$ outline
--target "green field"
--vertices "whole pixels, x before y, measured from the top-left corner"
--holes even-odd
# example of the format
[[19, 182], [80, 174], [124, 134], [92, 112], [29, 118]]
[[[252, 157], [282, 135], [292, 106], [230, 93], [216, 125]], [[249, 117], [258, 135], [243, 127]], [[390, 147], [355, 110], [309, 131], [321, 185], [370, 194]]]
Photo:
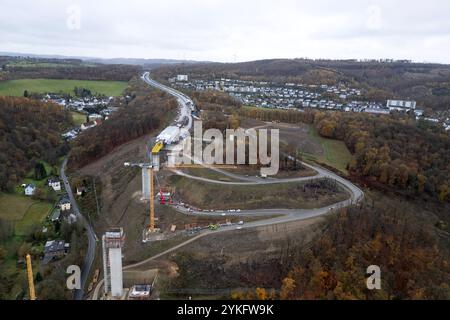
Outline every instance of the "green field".
[[86, 115], [78, 112], [72, 111], [71, 110], [71, 114], [75, 124], [79, 126], [80, 125], [86, 122]]
[[29, 207], [22, 219], [15, 224], [15, 236], [25, 236], [31, 232], [35, 226], [41, 226], [43, 222], [49, 213], [53, 206], [47, 202], [37, 202]]
[[35, 201], [28, 197], [23, 196], [16, 194], [10, 194], [0, 193], [0, 218], [7, 220], [14, 220], [16, 221], [22, 219], [28, 209]]
[[311, 125], [309, 128], [309, 136], [316, 142], [322, 146], [323, 150], [323, 155], [315, 155], [304, 153], [305, 158], [318, 161], [324, 163], [337, 169], [347, 174], [347, 165], [350, 161], [352, 156], [350, 152], [343, 141], [335, 140], [321, 137], [317, 132], [317, 130]]
[[101, 81], [79, 80], [41, 79], [21, 79], [19, 80], [13, 80], [0, 82], [0, 95], [9, 96], [23, 96], [24, 91], [39, 93], [73, 93], [74, 87], [80, 87], [90, 89], [93, 94], [99, 94], [109, 96], [120, 96], [127, 86], [127, 82], [119, 81]]
[[40, 226], [52, 208], [52, 204], [48, 202], [37, 201], [25, 196], [14, 194], [6, 194], [2, 193], [0, 196], [0, 218], [15, 222], [15, 234], [18, 236], [25, 236], [31, 231], [34, 226]]

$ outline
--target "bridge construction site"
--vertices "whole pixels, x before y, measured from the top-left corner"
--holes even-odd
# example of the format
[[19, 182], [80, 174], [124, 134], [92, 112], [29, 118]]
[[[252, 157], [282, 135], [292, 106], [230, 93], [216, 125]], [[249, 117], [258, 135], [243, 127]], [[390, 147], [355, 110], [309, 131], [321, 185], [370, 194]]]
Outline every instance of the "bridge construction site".
[[[168, 87], [162, 85], [150, 79], [148, 72], [142, 76], [142, 80], [151, 85], [170, 93], [177, 98], [180, 108], [180, 114], [174, 125], [169, 126], [162, 131], [157, 137], [148, 154], [149, 161], [145, 163], [139, 163], [127, 162], [123, 164], [128, 167], [139, 167], [142, 171], [142, 200], [149, 200], [149, 225], [143, 232], [143, 242], [162, 240], [165, 238], [155, 223], [155, 179], [159, 185], [157, 174], [161, 167], [162, 156], [167, 147], [183, 141], [190, 135], [190, 131], [192, 127], [192, 114], [195, 110], [195, 106], [191, 99], [185, 95]], [[169, 188], [158, 186], [159, 190], [157, 197], [159, 198], [161, 204], [171, 204], [173, 190]]]
[[[358, 202], [363, 198], [364, 194], [359, 188], [343, 178], [323, 168], [302, 162], [307, 167], [316, 172], [314, 176], [265, 179], [260, 177], [251, 177], [228, 172], [215, 168], [210, 168], [231, 176], [233, 180], [224, 181], [194, 176], [175, 169], [182, 168], [199, 168], [195, 165], [182, 165], [170, 169], [177, 175], [210, 183], [229, 185], [251, 186], [269, 184], [293, 183], [321, 179], [331, 179], [341, 186], [351, 196], [345, 200], [313, 209], [256, 209], [210, 210], [196, 208], [177, 199], [176, 190], [171, 186], [163, 185], [167, 175], [159, 172], [167, 170], [167, 163], [173, 151], [171, 147], [187, 139], [193, 126], [193, 114], [195, 107], [192, 101], [185, 95], [168, 87], [162, 85], [149, 78], [149, 74], [145, 73], [142, 78], [147, 84], [160, 89], [174, 96], [178, 101], [180, 108], [179, 116], [174, 123], [166, 128], [153, 140], [147, 144], [147, 154], [145, 162], [136, 162], [125, 157], [124, 167], [140, 167], [142, 174], [142, 188], [141, 199], [148, 203], [148, 220], [142, 231], [142, 243], [151, 244], [156, 241], [166, 240], [180, 234], [176, 227], [184, 228], [182, 243], [152, 257], [128, 266], [122, 269], [122, 256], [118, 249], [122, 250], [123, 242], [109, 241], [110, 235], [105, 234], [104, 249], [104, 272], [114, 269], [121, 274], [120, 279], [111, 279], [106, 273], [104, 279], [104, 287], [105, 297], [117, 299], [147, 299], [151, 294], [157, 276], [147, 277], [145, 281], [138, 276], [133, 278], [131, 272], [144, 272], [134, 268], [142, 265], [151, 259], [161, 256], [210, 233], [220, 233], [228, 231], [283, 224], [328, 214], [332, 211]], [[175, 224], [164, 215], [155, 216], [155, 201], [162, 205], [171, 205], [176, 212], [182, 214], [183, 218]], [[97, 299], [102, 285], [101, 281], [97, 283], [92, 299]], [[121, 231], [115, 230], [119, 238], [124, 239]], [[165, 221], [158, 221], [160, 217], [164, 217]], [[180, 188], [179, 195], [184, 190]], [[166, 212], [161, 206], [161, 212]], [[111, 257], [108, 252], [113, 252]], [[115, 264], [112, 269], [111, 263]]]

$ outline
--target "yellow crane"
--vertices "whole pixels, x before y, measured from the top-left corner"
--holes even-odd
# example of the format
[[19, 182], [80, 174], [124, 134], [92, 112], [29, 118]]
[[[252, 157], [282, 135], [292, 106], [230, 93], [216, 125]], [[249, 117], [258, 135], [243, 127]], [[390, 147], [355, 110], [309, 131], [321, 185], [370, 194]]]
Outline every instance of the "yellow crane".
[[[158, 141], [153, 147], [151, 151], [151, 157], [149, 153], [149, 155], [151, 162], [149, 163], [135, 163], [125, 162], [124, 165], [128, 167], [139, 167], [143, 169], [148, 171], [149, 179], [149, 187], [150, 209], [149, 228], [149, 232], [152, 233], [156, 231], [155, 223], [154, 192], [154, 171], [159, 171], [159, 165], [154, 163], [159, 163], [159, 158], [161, 150], [164, 148], [164, 142]], [[177, 165], [176, 168], [198, 168], [198, 165]], [[222, 165], [218, 167], [225, 168], [237, 168], [234, 166], [230, 166]]]
[[149, 153], [149, 155], [151, 162], [149, 163], [133, 163], [127, 162], [123, 164], [126, 166], [135, 167], [139, 167], [143, 170], [147, 169], [149, 177], [149, 189], [150, 207], [149, 228], [149, 232], [153, 233], [156, 231], [155, 220], [154, 197], [155, 196], [154, 191], [154, 171], [159, 169], [157, 166], [155, 169], [154, 161], [156, 158], [159, 162], [159, 155], [160, 151], [164, 148], [164, 142], [158, 141], [153, 147], [151, 151], [151, 157]]
[[34, 284], [34, 280], [32, 268], [31, 258], [30, 254], [27, 254], [26, 257], [27, 272], [28, 278], [29, 294], [30, 300], [36, 300], [35, 289]]

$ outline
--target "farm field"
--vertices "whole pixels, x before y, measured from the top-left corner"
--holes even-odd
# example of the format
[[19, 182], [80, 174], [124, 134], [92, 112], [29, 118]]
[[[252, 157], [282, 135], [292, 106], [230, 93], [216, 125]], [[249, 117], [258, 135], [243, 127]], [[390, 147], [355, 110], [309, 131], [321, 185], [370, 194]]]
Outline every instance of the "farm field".
[[45, 202], [38, 202], [31, 205], [26, 212], [22, 219], [15, 224], [15, 236], [25, 236], [31, 232], [35, 226], [40, 226], [47, 216], [52, 208], [52, 204]]
[[342, 172], [347, 173], [347, 164], [351, 161], [351, 156], [350, 152], [346, 146], [344, 142], [336, 140], [324, 138], [319, 135], [314, 127], [310, 125], [309, 130], [309, 137], [314, 141], [321, 145], [323, 152], [322, 154], [310, 154], [306, 153], [304, 157], [310, 159], [319, 161], [336, 168]]
[[51, 79], [21, 79], [19, 80], [13, 80], [0, 82], [0, 95], [13, 96], [22, 96], [25, 90], [36, 93], [73, 93], [74, 87], [80, 87], [90, 89], [93, 94], [99, 94], [109, 96], [117, 96], [121, 95], [127, 85], [127, 82], [117, 81], [101, 81], [79, 80]]
[[26, 197], [16, 194], [12, 194], [0, 193], [0, 218], [5, 220], [16, 221], [22, 219], [28, 209], [35, 201], [28, 197]]
[[78, 112], [72, 111], [70, 112], [74, 121], [75, 125], [79, 125], [78, 126], [86, 122], [86, 115]]
[[47, 216], [52, 206], [50, 202], [37, 201], [27, 197], [15, 194], [6, 194], [2, 193], [0, 196], [0, 218], [9, 221], [13, 221], [15, 224], [15, 236], [25, 236], [31, 231], [34, 226], [39, 226]]

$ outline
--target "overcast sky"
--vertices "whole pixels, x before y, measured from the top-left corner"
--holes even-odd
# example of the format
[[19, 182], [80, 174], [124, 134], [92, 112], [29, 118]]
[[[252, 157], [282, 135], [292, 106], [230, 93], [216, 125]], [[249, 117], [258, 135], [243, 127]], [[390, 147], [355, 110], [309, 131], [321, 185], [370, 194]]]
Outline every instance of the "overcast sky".
[[389, 58], [450, 63], [450, 0], [375, 0], [371, 1], [361, 0], [315, 0], [311, 1], [295, 0], [163, 0], [0, 0], [0, 51], [98, 57], [162, 58], [185, 59], [232, 62], [271, 58]]

